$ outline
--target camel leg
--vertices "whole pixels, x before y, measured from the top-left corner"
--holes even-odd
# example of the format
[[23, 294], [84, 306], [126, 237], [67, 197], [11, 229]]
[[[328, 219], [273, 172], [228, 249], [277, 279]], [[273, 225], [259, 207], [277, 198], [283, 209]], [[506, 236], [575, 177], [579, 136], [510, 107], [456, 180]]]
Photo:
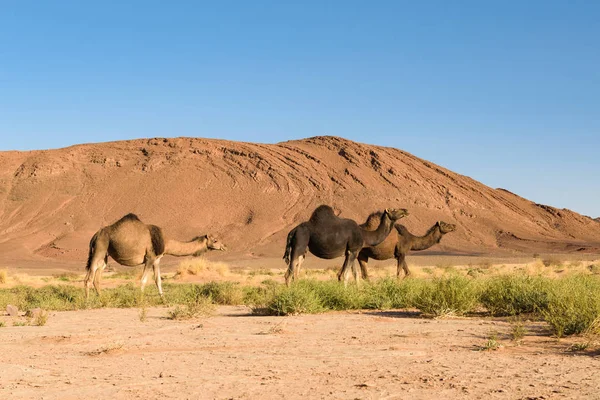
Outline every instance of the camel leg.
[[353, 253], [353, 257], [351, 261], [351, 267], [353, 275], [355, 281], [357, 286], [360, 286], [361, 282], [361, 274], [359, 271], [360, 268], [358, 267], [356, 261], [355, 263], [356, 258], [357, 258], [355, 253]]
[[153, 263], [153, 267], [155, 282], [158, 289], [159, 294], [162, 299], [163, 296], [162, 286], [161, 282], [160, 265], [160, 261], [161, 257], [158, 257]]
[[402, 267], [405, 273], [405, 278], [409, 276], [411, 274], [407, 264], [405, 258], [403, 258], [402, 265]]
[[401, 254], [397, 256], [397, 278], [400, 278], [400, 273], [401, 269], [404, 270], [405, 274], [405, 278], [409, 276], [410, 272], [406, 263], [405, 259], [405, 255]]
[[101, 275], [107, 264], [107, 262], [106, 258], [105, 258], [99, 267], [96, 269], [93, 280], [93, 285], [99, 297], [100, 294], [100, 287]]
[[302, 256], [296, 257], [294, 254], [294, 256], [290, 258], [290, 260], [288, 268], [285, 274], [285, 281], [287, 286], [289, 286], [291, 281], [297, 280], [298, 278], [299, 265], [304, 257]]
[[345, 259], [342, 267], [338, 275], [338, 281], [344, 280], [344, 286], [347, 287], [348, 282], [350, 275], [350, 269], [352, 269], [355, 275], [355, 279], [358, 275], [358, 271], [355, 269], [354, 262], [356, 258], [356, 254], [352, 252], [347, 251]]
[[368, 263], [367, 265], [368, 259], [369, 258], [361, 253], [360, 252], [357, 258], [360, 266], [362, 277], [363, 279], [368, 280], [369, 280], [368, 271]]
[[297, 262], [294, 269], [294, 280], [299, 280], [299, 275], [301, 267], [302, 264], [305, 258], [305, 256], [304, 255], [300, 255], [297, 260]]
[[[288, 235], [288, 246], [290, 250], [288, 254], [289, 258], [288, 268], [285, 274], [285, 281], [287, 286], [290, 286], [290, 281], [297, 280], [300, 267], [304, 259], [308, 247], [309, 237], [309, 232], [304, 227], [298, 227], [292, 231], [293, 235]], [[285, 253], [288, 253], [287, 248]]]
[[285, 280], [286, 286], [289, 286], [290, 284], [290, 279], [294, 277], [293, 276], [294, 265], [296, 262], [296, 260], [292, 258], [288, 260], [290, 261], [289, 262], [288, 267], [286, 271], [284, 276]]
[[90, 298], [89, 297], [89, 290], [92, 285], [93, 284], [98, 295], [100, 294], [99, 281], [98, 283], [99, 274], [97, 278], [97, 272], [105, 267], [106, 263], [106, 259], [99, 256], [99, 253], [95, 253], [93, 257], [88, 271], [84, 280], [85, 292], [86, 299]]
[[143, 295], [144, 290], [148, 277], [150, 269], [150, 266], [154, 264], [154, 259], [150, 258], [147, 258], [145, 262], [141, 280], [141, 292]]

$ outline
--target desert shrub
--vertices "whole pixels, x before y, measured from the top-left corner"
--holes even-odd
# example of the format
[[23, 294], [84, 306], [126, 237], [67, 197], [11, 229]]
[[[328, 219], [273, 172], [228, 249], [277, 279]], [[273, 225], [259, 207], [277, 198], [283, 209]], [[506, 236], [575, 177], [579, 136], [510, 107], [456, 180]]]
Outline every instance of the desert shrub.
[[437, 278], [424, 285], [422, 289], [415, 299], [415, 306], [424, 313], [435, 316], [454, 315], [461, 315], [473, 310], [478, 302], [478, 289], [471, 279], [458, 275], [451, 275], [447, 277]]
[[6, 283], [7, 279], [7, 271], [5, 270], [0, 270], [0, 284], [2, 284]]
[[201, 316], [208, 316], [213, 314], [215, 310], [215, 305], [212, 303], [210, 298], [199, 296], [195, 298], [189, 298], [186, 304], [176, 306], [167, 312], [167, 318], [175, 320], [182, 320], [189, 319]]
[[414, 279], [404, 279], [400, 281], [394, 278], [384, 278], [365, 287], [365, 298], [363, 308], [374, 309], [382, 309], [403, 308], [414, 307], [417, 299], [424, 287], [426, 281]]
[[224, 305], [239, 305], [244, 303], [244, 292], [237, 282], [210, 282], [199, 286], [202, 295], [211, 299], [213, 303]]
[[301, 281], [293, 283], [290, 287], [284, 287], [276, 292], [274, 296], [267, 305], [267, 310], [270, 315], [294, 315], [306, 313], [318, 313], [325, 310], [317, 294], [310, 285]]
[[[142, 302], [142, 295], [139, 287], [137, 287], [132, 283], [130, 282], [124, 285], [121, 285], [113, 289], [109, 289], [103, 290], [99, 300], [103, 307], [128, 308], [141, 306]], [[148, 293], [154, 290], [147, 288], [144, 294], [144, 298], [150, 294]]]
[[17, 306], [25, 311], [35, 308], [41, 308], [49, 310], [75, 310], [80, 308], [83, 303], [83, 295], [82, 290], [70, 285], [49, 285], [37, 289], [29, 287], [21, 286], [17, 287], [13, 292], [15, 294]]
[[546, 307], [548, 300], [548, 293], [551, 282], [549, 279], [538, 276], [532, 276], [521, 274], [515, 275], [502, 275], [489, 278], [484, 284], [480, 296], [480, 301], [484, 307], [488, 309], [492, 315], [498, 316], [517, 315], [523, 313], [530, 313], [538, 311]]
[[268, 279], [268, 280], [263, 281], [261, 286], [257, 287], [252, 286], [248, 287], [244, 287], [244, 303], [252, 309], [253, 314], [260, 315], [267, 315], [270, 313], [269, 306], [273, 301], [278, 292], [284, 288], [273, 280]]
[[541, 312], [545, 320], [550, 326], [556, 336], [561, 337], [567, 335], [582, 333], [591, 326], [594, 321], [600, 316], [600, 280], [597, 276], [583, 275], [573, 275], [554, 282], [548, 294], [548, 304]]
[[346, 287], [336, 280], [322, 281], [308, 280], [298, 282], [298, 286], [304, 286], [305, 289], [314, 293], [323, 308], [329, 310], [342, 310], [359, 309], [364, 308], [364, 300], [363, 291], [355, 285], [350, 285]]

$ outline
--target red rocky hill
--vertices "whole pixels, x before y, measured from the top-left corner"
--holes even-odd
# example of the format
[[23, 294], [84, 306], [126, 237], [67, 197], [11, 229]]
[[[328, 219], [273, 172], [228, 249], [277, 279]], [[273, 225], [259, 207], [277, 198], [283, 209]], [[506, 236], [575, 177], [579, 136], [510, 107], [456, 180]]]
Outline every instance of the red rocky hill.
[[0, 266], [53, 261], [84, 264], [90, 238], [96, 230], [130, 212], [137, 214], [143, 221], [161, 226], [166, 234], [182, 240], [210, 232], [222, 238], [231, 250], [226, 257], [279, 256], [283, 253], [285, 238], [290, 228], [307, 218], [317, 205], [327, 203], [340, 210], [343, 216], [363, 222], [370, 212], [387, 207], [407, 207], [412, 215], [401, 221], [415, 234], [423, 234], [436, 220], [457, 223], [458, 231], [445, 237], [434, 250], [465, 254], [568, 252], [600, 253], [600, 222], [571, 211], [534, 203], [506, 190], [490, 188], [466, 176], [460, 175], [398, 149], [358, 143], [336, 137], [315, 137], [269, 145], [195, 138], [150, 139], [79, 145], [61, 149], [24, 152], [0, 152]]

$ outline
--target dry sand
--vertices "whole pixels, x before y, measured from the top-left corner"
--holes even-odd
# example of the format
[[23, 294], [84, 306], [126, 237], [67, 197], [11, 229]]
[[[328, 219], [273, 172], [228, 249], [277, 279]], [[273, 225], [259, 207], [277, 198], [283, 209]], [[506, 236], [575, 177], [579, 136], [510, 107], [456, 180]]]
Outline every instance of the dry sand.
[[[78, 399], [82, 398], [207, 399], [312, 398], [339, 399], [466, 399], [512, 399], [599, 398], [600, 383], [597, 378], [600, 359], [595, 353], [573, 353], [566, 350], [577, 338], [558, 340], [549, 336], [542, 323], [526, 322], [528, 333], [520, 344], [510, 341], [510, 322], [485, 318], [424, 319], [409, 311], [344, 312], [284, 317], [251, 316], [247, 307], [220, 307], [216, 316], [184, 321], [166, 320], [167, 308], [149, 308], [146, 322], [140, 321], [138, 309], [106, 309], [51, 313], [45, 326], [12, 326], [13, 317], [0, 317], [6, 326], [0, 329], [0, 399]], [[498, 350], [481, 350], [494, 335], [501, 346]]]

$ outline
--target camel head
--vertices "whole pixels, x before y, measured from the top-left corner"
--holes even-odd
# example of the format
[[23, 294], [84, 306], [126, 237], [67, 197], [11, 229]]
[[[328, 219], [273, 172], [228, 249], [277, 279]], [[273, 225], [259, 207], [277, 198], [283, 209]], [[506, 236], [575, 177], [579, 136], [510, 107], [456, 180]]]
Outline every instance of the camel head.
[[441, 233], [444, 234], [451, 232], [456, 230], [456, 224], [446, 223], [442, 221], [438, 221], [437, 224], [439, 228]]
[[218, 250], [225, 251], [227, 250], [226, 245], [221, 242], [217, 239], [211, 235], [205, 235], [204, 238], [206, 239], [207, 243], [207, 248], [210, 250]]
[[407, 209], [401, 209], [387, 208], [386, 207], [385, 212], [389, 217], [391, 220], [395, 221], [409, 215], [409, 213]]

